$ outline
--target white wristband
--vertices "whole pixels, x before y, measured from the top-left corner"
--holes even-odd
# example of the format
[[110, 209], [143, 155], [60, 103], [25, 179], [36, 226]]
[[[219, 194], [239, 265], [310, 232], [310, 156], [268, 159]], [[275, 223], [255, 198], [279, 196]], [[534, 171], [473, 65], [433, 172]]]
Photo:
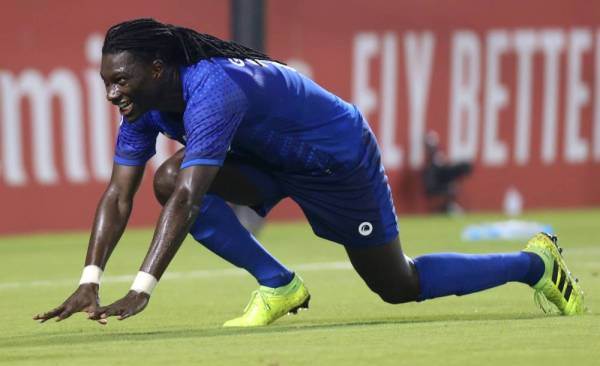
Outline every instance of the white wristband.
[[88, 265], [84, 267], [81, 278], [79, 284], [83, 284], [90, 283], [100, 284], [100, 280], [102, 276], [103, 272], [103, 270], [99, 267], [95, 265]]
[[139, 271], [130, 289], [139, 293], [143, 292], [149, 295], [151, 294], [158, 282], [158, 280], [152, 275], [143, 271]]

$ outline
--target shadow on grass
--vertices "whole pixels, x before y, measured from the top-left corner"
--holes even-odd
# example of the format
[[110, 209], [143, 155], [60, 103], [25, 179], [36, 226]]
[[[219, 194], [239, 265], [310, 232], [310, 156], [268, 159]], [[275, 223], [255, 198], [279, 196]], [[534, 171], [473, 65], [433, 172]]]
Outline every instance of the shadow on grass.
[[82, 330], [60, 333], [23, 335], [0, 339], [0, 348], [10, 347], [15, 348], [59, 345], [92, 344], [96, 345], [103, 342], [129, 341], [138, 342], [157, 340], [194, 338], [198, 339], [216, 337], [255, 334], [279, 334], [325, 330], [348, 329], [362, 327], [371, 327], [393, 325], [399, 326], [416, 324], [470, 322], [477, 321], [488, 322], [512, 320], [528, 320], [548, 317], [543, 314], [530, 314], [516, 313], [514, 314], [444, 314], [405, 318], [385, 318], [360, 321], [321, 323], [309, 323], [289, 325], [281, 325], [275, 324], [269, 327], [253, 328], [183, 328], [131, 331], [103, 330], [103, 333], [80, 331]]

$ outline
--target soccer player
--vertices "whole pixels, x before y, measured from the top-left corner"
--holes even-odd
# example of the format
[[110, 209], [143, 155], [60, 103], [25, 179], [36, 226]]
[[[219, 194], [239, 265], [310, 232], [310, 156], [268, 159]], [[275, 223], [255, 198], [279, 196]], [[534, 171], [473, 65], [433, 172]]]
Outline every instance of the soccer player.
[[[192, 30], [147, 19], [136, 19], [109, 28], [104, 42], [101, 74], [106, 86], [108, 100], [118, 106], [123, 117], [117, 141], [112, 178], [98, 206], [79, 287], [63, 304], [33, 318], [42, 322], [55, 317], [60, 321], [79, 311], [87, 312], [90, 318], [102, 322], [112, 315], [124, 319], [145, 309], [153, 290], [188, 233], [216, 254], [251, 273], [260, 285], [241, 316], [226, 322], [224, 326], [259, 326], [269, 324], [286, 313], [308, 306], [310, 296], [301, 278], [276, 260], [240, 224], [225, 201], [250, 206], [263, 216], [284, 197], [290, 197], [301, 207], [316, 235], [343, 245], [353, 266], [369, 287], [386, 302], [394, 304], [476, 292], [514, 281], [532, 286], [538, 295], [548, 300], [565, 315], [583, 312], [583, 294], [575, 279], [568, 270], [554, 238], [543, 234], [536, 235], [522, 252], [482, 255], [456, 254], [431, 254], [412, 259], [404, 255], [400, 244], [394, 206], [374, 135], [358, 109], [329, 92], [301, 74], [257, 51]], [[150, 247], [130, 290], [124, 297], [107, 306], [99, 307], [98, 291], [101, 274], [126, 225], [146, 161], [155, 153], [155, 140], [160, 132], [186, 145], [158, 169], [154, 181], [155, 196], [163, 206]]]

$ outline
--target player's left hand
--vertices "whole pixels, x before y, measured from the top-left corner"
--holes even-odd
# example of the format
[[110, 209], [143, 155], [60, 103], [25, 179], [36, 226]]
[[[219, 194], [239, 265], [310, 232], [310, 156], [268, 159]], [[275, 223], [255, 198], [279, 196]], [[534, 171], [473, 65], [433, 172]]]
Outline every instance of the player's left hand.
[[150, 297], [147, 293], [130, 290], [124, 297], [107, 306], [99, 307], [90, 317], [91, 320], [106, 319], [112, 316], [118, 316], [117, 320], [122, 320], [141, 312], [147, 306]]

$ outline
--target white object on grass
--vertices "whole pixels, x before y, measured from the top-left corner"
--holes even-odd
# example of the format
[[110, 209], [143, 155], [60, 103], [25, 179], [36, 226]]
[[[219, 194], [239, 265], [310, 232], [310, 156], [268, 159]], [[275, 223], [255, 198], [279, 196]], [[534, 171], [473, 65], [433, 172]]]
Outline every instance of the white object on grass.
[[469, 225], [462, 231], [462, 239], [466, 241], [493, 240], [514, 240], [527, 239], [540, 232], [545, 232], [552, 235], [554, 231], [551, 225], [531, 221], [513, 220], [503, 221], [486, 223]]

